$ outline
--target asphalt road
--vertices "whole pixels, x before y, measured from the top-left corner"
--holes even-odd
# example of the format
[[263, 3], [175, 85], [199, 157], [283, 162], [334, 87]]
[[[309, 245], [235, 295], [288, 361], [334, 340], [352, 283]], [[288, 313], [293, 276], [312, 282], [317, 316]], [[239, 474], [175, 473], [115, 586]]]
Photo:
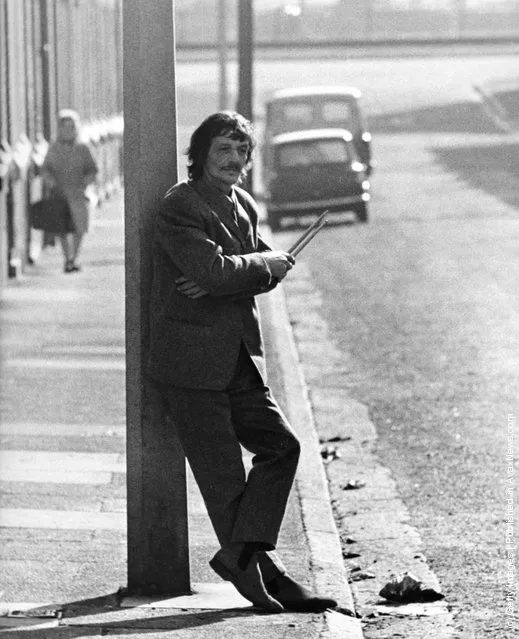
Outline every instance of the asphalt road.
[[[491, 637], [506, 637], [497, 630], [503, 627], [505, 562], [504, 558], [506, 453], [508, 414], [516, 413], [519, 370], [517, 244], [518, 238], [517, 209], [484, 190], [473, 187], [437, 162], [437, 154], [427, 150], [430, 139], [404, 137], [398, 143], [405, 142], [406, 153], [389, 138], [379, 140], [380, 166], [376, 178], [372, 221], [369, 227], [346, 226], [330, 228], [308, 251], [305, 260], [322, 300], [321, 310], [334, 344], [340, 349], [352, 372], [347, 381], [351, 395], [367, 406], [378, 433], [378, 456], [397, 478], [398, 488], [425, 543], [425, 552], [457, 614], [462, 637], [478, 637], [483, 627], [492, 629]], [[387, 167], [383, 157], [397, 161], [398, 172]], [[408, 193], [408, 180], [415, 183], [415, 193]], [[291, 239], [279, 237], [283, 245]]]
[[[364, 225], [333, 224], [299, 258], [322, 300], [320, 311], [333, 343], [348, 364], [349, 374], [342, 379], [351, 396], [367, 406], [378, 435], [377, 452], [382, 464], [390, 470], [424, 544], [424, 553], [437, 575], [455, 618], [455, 636], [465, 639], [484, 637], [498, 639], [512, 636], [506, 625], [505, 488], [509, 414], [517, 415], [517, 391], [519, 387], [518, 274], [519, 143], [517, 137], [502, 134], [483, 111], [472, 86], [499, 78], [516, 78], [518, 55], [470, 57], [259, 62], [255, 70], [257, 110], [260, 119], [262, 100], [274, 88], [304, 84], [352, 83], [361, 89], [374, 138], [375, 169], [370, 224]], [[195, 99], [206, 93], [216, 102], [209, 66], [185, 65], [180, 72], [181, 88], [179, 96], [182, 111], [188, 103], [207, 110], [207, 102]], [[296, 231], [287, 229], [276, 236], [276, 245], [288, 248]], [[289, 304], [305, 293], [287, 285]], [[399, 635], [382, 634], [374, 627], [372, 637]], [[339, 522], [347, 534], [347, 518]], [[190, 82], [196, 68], [196, 89]]]

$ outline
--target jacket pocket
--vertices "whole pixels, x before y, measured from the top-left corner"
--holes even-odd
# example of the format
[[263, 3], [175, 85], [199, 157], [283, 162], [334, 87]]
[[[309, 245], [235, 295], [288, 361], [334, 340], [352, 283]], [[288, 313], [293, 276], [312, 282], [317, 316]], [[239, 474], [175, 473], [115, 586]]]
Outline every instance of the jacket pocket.
[[215, 322], [212, 318], [199, 315], [191, 314], [169, 313], [166, 314], [166, 318], [171, 321], [185, 324], [203, 326], [212, 326]]

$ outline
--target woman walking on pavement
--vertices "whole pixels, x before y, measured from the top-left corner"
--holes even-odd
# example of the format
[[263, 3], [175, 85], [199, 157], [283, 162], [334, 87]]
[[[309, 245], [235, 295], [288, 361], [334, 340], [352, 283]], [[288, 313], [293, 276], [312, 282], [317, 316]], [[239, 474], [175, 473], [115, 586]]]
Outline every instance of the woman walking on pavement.
[[44, 183], [47, 190], [54, 195], [67, 201], [74, 230], [69, 233], [64, 233], [59, 236], [65, 260], [64, 273], [76, 272], [80, 270], [77, 260], [83, 236], [88, 231], [91, 202], [86, 192], [88, 186], [95, 182], [98, 169], [97, 164], [88, 145], [79, 140], [80, 124], [79, 114], [71, 109], [65, 109], [59, 112], [57, 139], [50, 146], [42, 167]]

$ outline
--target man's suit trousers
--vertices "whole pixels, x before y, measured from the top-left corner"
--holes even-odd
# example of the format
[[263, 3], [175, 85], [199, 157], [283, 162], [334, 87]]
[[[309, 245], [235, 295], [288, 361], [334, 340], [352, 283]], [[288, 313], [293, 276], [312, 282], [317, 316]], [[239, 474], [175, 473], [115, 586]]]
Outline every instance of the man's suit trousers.
[[[222, 547], [235, 542], [258, 542], [268, 549], [275, 548], [296, 470], [300, 452], [300, 444], [268, 388], [264, 383], [243, 343], [233, 379], [224, 391], [205, 390], [168, 387], [166, 394], [173, 422], [177, 429], [183, 448], [204, 500], [217, 537]], [[240, 444], [254, 455], [250, 472], [246, 477]]]

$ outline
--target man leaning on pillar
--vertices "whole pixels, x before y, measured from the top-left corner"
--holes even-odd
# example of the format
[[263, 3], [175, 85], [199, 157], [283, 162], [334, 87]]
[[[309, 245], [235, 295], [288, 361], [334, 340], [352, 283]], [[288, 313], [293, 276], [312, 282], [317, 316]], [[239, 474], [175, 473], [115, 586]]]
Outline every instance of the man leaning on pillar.
[[[247, 173], [255, 143], [252, 126], [243, 116], [233, 112], [218, 112], [205, 119], [192, 135], [188, 152], [188, 179], [173, 186], [164, 197], [157, 219], [153, 244], [153, 278], [150, 309], [149, 372], [161, 388], [187, 458], [201, 492], [221, 547], [209, 563], [218, 576], [233, 583], [237, 590], [254, 605], [270, 612], [295, 611], [320, 611], [337, 605], [333, 599], [316, 595], [290, 577], [275, 550], [300, 452], [300, 444], [266, 384], [264, 349], [255, 295], [272, 290], [287, 274], [296, 262], [290, 253], [269, 248], [258, 232], [258, 208], [253, 198], [238, 185]], [[248, 477], [244, 468], [240, 444], [254, 455]]]

